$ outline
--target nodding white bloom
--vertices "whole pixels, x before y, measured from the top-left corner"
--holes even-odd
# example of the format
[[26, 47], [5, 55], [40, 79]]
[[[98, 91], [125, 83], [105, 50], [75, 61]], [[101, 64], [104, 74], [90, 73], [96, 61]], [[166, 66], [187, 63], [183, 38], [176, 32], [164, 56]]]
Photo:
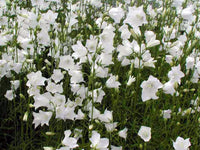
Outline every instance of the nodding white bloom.
[[152, 99], [158, 99], [158, 96], [157, 98], [156, 94], [158, 90], [159, 89], [163, 87], [163, 84], [156, 78], [151, 75], [150, 75], [147, 81], [143, 81], [141, 85], [142, 89], [143, 87], [142, 92], [142, 101], [146, 101]]
[[53, 73], [51, 77], [54, 81], [56, 83], [60, 82], [64, 77], [64, 76], [60, 69], [54, 69]]
[[119, 51], [118, 57], [130, 56], [133, 52], [132, 49], [130, 42], [128, 40], [124, 40], [123, 43], [123, 45], [119, 45], [117, 48], [118, 53]]
[[185, 19], [192, 22], [195, 18], [196, 17], [192, 14], [195, 12], [194, 7], [193, 5], [189, 5], [189, 6], [183, 9], [181, 13], [181, 15], [183, 18], [184, 19]]
[[169, 71], [168, 76], [171, 82], [173, 83], [177, 82], [179, 85], [181, 82], [181, 78], [185, 76], [183, 72], [181, 70], [180, 63], [178, 66], [172, 67], [172, 69], [173, 70]]
[[102, 150], [106, 150], [109, 144], [109, 139], [105, 138], [100, 138], [100, 134], [96, 131], [92, 131], [92, 137], [90, 139], [91, 144], [90, 147], [95, 149]]
[[49, 120], [50, 120], [52, 116], [52, 112], [44, 112], [46, 111], [39, 110], [39, 113], [37, 113], [33, 112], [34, 120], [33, 119], [33, 124], [35, 124], [35, 129], [40, 123], [42, 127], [44, 124], [49, 125]]
[[122, 6], [115, 8], [111, 8], [109, 12], [110, 17], [116, 22], [114, 23], [120, 23], [120, 20], [123, 18], [124, 14], [124, 10], [120, 7]]
[[167, 119], [171, 118], [171, 112], [173, 112], [169, 109], [167, 110], [163, 110], [162, 112], [163, 118]]
[[99, 121], [100, 120], [103, 122], [109, 123], [113, 121], [113, 118], [112, 111], [110, 111], [106, 109], [104, 112], [104, 114], [99, 115], [98, 119], [99, 117]]
[[20, 82], [19, 80], [13, 80], [15, 81], [10, 81], [11, 83], [11, 87], [13, 90], [17, 90], [19, 88]]
[[117, 126], [117, 122], [113, 122], [115, 123], [105, 123], [106, 130], [109, 132], [113, 132], [114, 130]]
[[72, 46], [72, 48], [74, 52], [72, 55], [75, 59], [76, 59], [80, 58], [80, 62], [82, 62], [82, 63], [86, 61], [86, 55], [88, 51], [87, 50], [82, 44], [80, 41], [77, 41], [77, 44]]
[[151, 48], [149, 47], [153, 47], [160, 44], [160, 41], [158, 40], [156, 40], [156, 34], [152, 31], [145, 31], [145, 35], [147, 46], [147, 47]]
[[188, 150], [191, 145], [190, 140], [189, 142], [189, 138], [185, 139], [181, 138], [183, 137], [178, 136], [175, 142], [173, 140], [173, 146], [175, 150]]
[[123, 40], [128, 39], [130, 38], [131, 34], [129, 30], [127, 25], [125, 24], [123, 24], [119, 29], [119, 30], [121, 33], [121, 37]]
[[64, 132], [65, 136], [63, 140], [62, 139], [62, 144], [65, 145], [65, 146], [70, 148], [71, 149], [75, 148], [79, 146], [77, 143], [77, 139], [76, 138], [68, 137], [71, 135], [71, 131], [69, 130], [67, 130]]
[[109, 25], [105, 27], [103, 31], [100, 35], [100, 39], [102, 47], [104, 48], [103, 51], [104, 52], [107, 54], [110, 53], [111, 55], [114, 49], [113, 44], [113, 39], [115, 35], [114, 31], [115, 29], [110, 23]]
[[95, 64], [94, 68], [95, 70], [96, 76], [101, 78], [105, 78], [108, 77], [108, 68], [102, 67], [104, 66], [100, 66], [96, 64]]
[[195, 65], [195, 61], [194, 57], [188, 56], [186, 59], [186, 69], [193, 69], [194, 65]]
[[149, 50], [146, 50], [148, 51], [144, 51], [146, 52], [142, 55], [143, 65], [147, 67], [151, 67], [155, 68], [155, 67], [154, 63], [158, 61], [157, 60], [153, 60], [155, 59], [151, 57], [151, 54]]
[[93, 54], [96, 50], [98, 42], [97, 38], [94, 36], [90, 36], [90, 39], [87, 39], [86, 44], [86, 48], [90, 51], [88, 52], [93, 52]]
[[99, 103], [101, 103], [103, 98], [105, 95], [105, 93], [102, 89], [102, 87], [99, 88], [92, 91], [94, 92], [90, 91], [92, 92], [89, 92], [89, 94], [92, 98], [93, 96], [94, 102]]
[[15, 95], [13, 90], [7, 90], [6, 94], [4, 96], [9, 100], [11, 101], [17, 96]]
[[46, 85], [44, 83], [47, 79], [43, 77], [42, 78], [42, 74], [41, 71], [36, 71], [38, 72], [32, 72], [27, 75], [28, 81], [26, 84], [28, 87], [35, 86], [41, 86]]
[[119, 87], [121, 84], [117, 81], [117, 77], [113, 75], [109, 76], [111, 77], [106, 81], [106, 86], [109, 88], [119, 88]]
[[101, 53], [101, 55], [99, 57], [99, 62], [104, 66], [108, 66], [112, 64], [114, 64], [112, 60], [112, 53], [107, 54], [109, 53], [103, 53], [105, 52]]
[[124, 129], [118, 132], [118, 135], [121, 137], [125, 139], [127, 138], [127, 133], [128, 129], [126, 128], [125, 128]]
[[146, 142], [150, 141], [151, 137], [151, 128], [150, 127], [142, 126], [141, 125], [140, 131], [139, 129], [138, 135]]
[[143, 10], [143, 6], [137, 7], [133, 6], [135, 7], [129, 7], [129, 11], [127, 15], [127, 17], [124, 21], [124, 23], [126, 23], [130, 24], [133, 28], [135, 27], [142, 26], [142, 25], [147, 23], [146, 16], [145, 12]]
[[170, 81], [167, 82], [163, 85], [163, 89], [164, 93], [169, 94], [171, 94], [173, 96], [174, 93], [176, 92], [174, 88], [174, 83]]

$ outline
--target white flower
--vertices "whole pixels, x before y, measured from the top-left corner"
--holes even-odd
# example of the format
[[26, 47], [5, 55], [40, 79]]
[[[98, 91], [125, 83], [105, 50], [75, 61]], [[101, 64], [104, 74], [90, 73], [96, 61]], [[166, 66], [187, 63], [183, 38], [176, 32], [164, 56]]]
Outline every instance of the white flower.
[[6, 94], [4, 95], [8, 100], [12, 101], [13, 99], [16, 95], [15, 95], [13, 90], [7, 90]]
[[100, 138], [100, 134], [98, 132], [94, 131], [92, 131], [92, 137], [90, 139], [91, 143], [90, 147], [95, 149], [102, 150], [106, 150], [109, 144], [109, 140], [106, 138]]
[[104, 48], [103, 51], [104, 52], [108, 54], [108, 53], [111, 54], [112, 54], [112, 53], [114, 49], [113, 44], [113, 39], [115, 35], [114, 31], [115, 29], [110, 23], [109, 25], [105, 27], [103, 31], [100, 35], [100, 41], [103, 48]]
[[129, 30], [127, 25], [125, 24], [123, 24], [119, 29], [119, 30], [121, 33], [121, 37], [124, 41], [124, 39], [129, 39], [131, 35], [130, 31]]
[[128, 11], [127, 17], [124, 21], [124, 23], [126, 23], [130, 24], [133, 28], [135, 27], [142, 26], [142, 25], [147, 23], [146, 16], [146, 15], [143, 10], [143, 6], [137, 7], [133, 6], [135, 7], [129, 7], [129, 13]]
[[35, 108], [36, 109], [40, 107], [48, 107], [49, 109], [50, 105], [50, 98], [51, 94], [49, 93], [45, 93], [41, 95], [40, 94], [33, 97], [34, 99], [34, 104], [33, 104]]
[[43, 77], [42, 78], [42, 74], [41, 71], [36, 71], [38, 72], [32, 72], [27, 75], [28, 80], [29, 79], [27, 83], [26, 84], [28, 87], [33, 86], [41, 86], [46, 85], [44, 83], [47, 79]]
[[117, 77], [113, 75], [109, 76], [111, 77], [106, 81], [106, 86], [109, 88], [119, 88], [120, 84], [121, 85], [117, 80], [116, 82], [117, 78]]
[[189, 6], [183, 9], [181, 15], [183, 18], [184, 19], [188, 20], [189, 21], [193, 21], [195, 17], [193, 15], [194, 11], [195, 11], [193, 7], [193, 5], [189, 5]]
[[157, 98], [156, 94], [158, 90], [158, 89], [162, 88], [163, 85], [162, 84], [158, 79], [150, 75], [147, 81], [143, 81], [141, 85], [142, 89], [143, 87], [142, 92], [142, 101], [146, 101], [152, 99], [158, 99], [158, 96]]
[[71, 135], [71, 131], [69, 130], [67, 130], [63, 133], [65, 134], [65, 138], [63, 139], [62, 144], [70, 148], [74, 148], [78, 147], [77, 140], [76, 138], [68, 137]]
[[107, 54], [109, 53], [101, 53], [101, 55], [99, 57], [99, 62], [104, 66], [109, 66], [110, 64], [114, 64], [112, 61], [112, 53]]
[[176, 92], [174, 88], [174, 83], [173, 83], [170, 81], [166, 82], [163, 86], [163, 89], [164, 93], [169, 94], [171, 94], [173, 96], [174, 93]]
[[117, 126], [117, 122], [113, 122], [115, 123], [105, 123], [106, 130], [109, 132], [113, 132], [114, 130]]
[[151, 48], [149, 47], [153, 47], [160, 44], [160, 41], [158, 40], [156, 40], [156, 36], [154, 32], [152, 31], [145, 31], [145, 35], [147, 46], [147, 47]]
[[139, 129], [138, 135], [146, 142], [150, 141], [151, 137], [151, 128], [150, 127], [142, 126], [141, 125], [140, 131]]
[[127, 133], [128, 129], [126, 128], [124, 128], [124, 129], [118, 132], [118, 135], [123, 138], [126, 139], [127, 135]]
[[54, 13], [54, 12], [50, 10], [49, 9], [46, 13], [42, 14], [41, 18], [42, 17], [40, 20], [44, 21], [49, 24], [54, 24], [55, 23], [55, 19], [57, 18], [58, 13]]
[[119, 51], [118, 57], [130, 56], [131, 55], [133, 51], [132, 52], [132, 47], [130, 45], [129, 41], [125, 40], [123, 41], [123, 45], [119, 45], [117, 48], [118, 53]]
[[54, 93], [52, 94], [57, 93], [62, 93], [63, 91], [62, 83], [60, 84], [56, 84], [52, 82], [49, 80], [48, 83], [47, 87], [46, 85], [46, 90], [49, 92]]
[[42, 127], [44, 124], [49, 125], [49, 120], [51, 119], [52, 113], [53, 112], [47, 112], [40, 110], [39, 109], [39, 113], [37, 113], [33, 112], [34, 119], [33, 122], [35, 125], [35, 129], [40, 123]]
[[167, 119], [171, 118], [171, 112], [173, 112], [169, 109], [167, 110], [163, 110], [162, 113], [163, 114], [163, 118]]
[[87, 39], [86, 44], [86, 46], [90, 52], [95, 52], [97, 47], [97, 43], [98, 41], [96, 37], [92, 36], [90, 36], [90, 39]]
[[75, 59], [81, 58], [80, 59], [81, 62], [85, 62], [86, 60], [87, 49], [84, 47], [80, 41], [77, 41], [77, 44], [72, 46], [72, 48], [74, 52], [72, 55]]
[[82, 72], [78, 70], [70, 70], [69, 73], [71, 76], [70, 82], [73, 83], [79, 83], [84, 81], [83, 78]]
[[61, 56], [60, 58], [59, 67], [65, 69], [65, 70], [69, 70], [73, 68], [74, 68], [74, 64], [75, 66], [73, 58], [69, 55], [65, 55], [67, 56]]
[[127, 83], [127, 86], [129, 86], [134, 82], [136, 81], [136, 78], [132, 76], [129, 76], [129, 79]]
[[106, 109], [104, 112], [104, 114], [101, 114], [98, 118], [103, 122], [104, 122], [108, 123], [113, 121], [113, 118], [112, 111], [110, 111]]
[[17, 90], [20, 84], [20, 81], [18, 80], [13, 80], [15, 81], [10, 81], [12, 86], [11, 88], [14, 90]]
[[60, 69], [54, 69], [53, 73], [51, 77], [54, 81], [56, 83], [60, 82], [64, 77], [64, 76]]
[[184, 140], [182, 137], [178, 136], [175, 142], [173, 140], [173, 146], [175, 150], [188, 150], [191, 145], [190, 140], [189, 142], [189, 138], [188, 138]]
[[110, 9], [109, 14], [112, 19], [114, 19], [115, 23], [120, 23], [120, 20], [123, 18], [124, 14], [124, 10], [120, 7], [122, 6], [119, 7]]
[[185, 76], [183, 72], [181, 71], [180, 64], [178, 66], [172, 67], [172, 69], [173, 70], [169, 71], [168, 76], [169, 77], [171, 82], [174, 83], [176, 82], [180, 84], [181, 82], [181, 78]]
[[188, 56], [186, 59], [186, 69], [193, 69], [195, 61], [194, 57]]

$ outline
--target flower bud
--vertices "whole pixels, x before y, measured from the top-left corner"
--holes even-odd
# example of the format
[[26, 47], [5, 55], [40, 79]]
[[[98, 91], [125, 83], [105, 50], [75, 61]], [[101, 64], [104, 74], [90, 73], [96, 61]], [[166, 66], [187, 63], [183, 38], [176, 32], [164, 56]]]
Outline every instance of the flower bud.
[[51, 136], [55, 135], [55, 133], [53, 132], [47, 132], [44, 134]]
[[28, 119], [28, 111], [26, 111], [23, 117], [23, 121], [25, 121], [25, 123]]

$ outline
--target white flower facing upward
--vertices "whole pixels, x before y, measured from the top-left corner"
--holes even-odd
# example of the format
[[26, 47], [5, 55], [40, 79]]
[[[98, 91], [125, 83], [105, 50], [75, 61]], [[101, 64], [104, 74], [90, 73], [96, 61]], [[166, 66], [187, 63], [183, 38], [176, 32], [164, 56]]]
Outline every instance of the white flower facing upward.
[[151, 128], [150, 127], [142, 126], [141, 125], [140, 131], [139, 129], [138, 135], [146, 142], [150, 141], [151, 137]]
[[122, 6], [119, 7], [110, 9], [109, 14], [111, 18], [116, 22], [114, 23], [120, 23], [120, 20], [123, 18], [124, 14], [124, 10], [120, 7]]
[[69, 70], [73, 68], [74, 68], [75, 62], [74, 64], [74, 59], [69, 55], [65, 55], [67, 56], [61, 56], [60, 58], [59, 67], [64, 69], [68, 71]]
[[175, 142], [173, 140], [173, 146], [175, 150], [189, 150], [189, 146], [191, 146], [191, 144], [189, 140], [189, 138], [188, 138], [184, 140], [182, 137], [178, 136]]
[[156, 94], [158, 90], [159, 89], [163, 87], [163, 84], [156, 78], [151, 75], [150, 75], [147, 81], [143, 81], [141, 85], [142, 89], [143, 87], [142, 92], [142, 101], [146, 101], [152, 99], [158, 99], [158, 96], [157, 98]]
[[28, 87], [35, 86], [42, 86], [46, 84], [44, 83], [47, 79], [43, 77], [42, 78], [42, 74], [41, 71], [36, 71], [38, 72], [32, 72], [27, 75], [28, 81], [26, 84]]
[[94, 131], [92, 131], [92, 137], [90, 139], [91, 144], [90, 147], [98, 150], [107, 150], [107, 148], [109, 144], [109, 140], [106, 138], [100, 138], [100, 134], [98, 132]]
[[133, 28], [135, 27], [142, 26], [142, 25], [147, 23], [146, 16], [146, 15], [143, 9], [143, 6], [137, 7], [133, 6], [135, 7], [129, 7], [129, 11], [127, 15], [127, 17], [124, 21], [124, 23], [126, 23], [130, 24]]
[[178, 66], [172, 67], [172, 69], [173, 70], [169, 71], [168, 76], [171, 82], [173, 83], [177, 82], [179, 85], [181, 82], [181, 78], [185, 76], [183, 72], [181, 70], [180, 63]]

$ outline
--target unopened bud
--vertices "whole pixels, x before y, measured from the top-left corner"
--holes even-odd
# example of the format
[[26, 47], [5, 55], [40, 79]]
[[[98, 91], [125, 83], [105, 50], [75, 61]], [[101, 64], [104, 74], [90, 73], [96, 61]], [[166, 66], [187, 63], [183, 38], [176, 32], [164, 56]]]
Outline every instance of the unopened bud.
[[93, 125], [89, 125], [89, 130], [92, 130], [93, 129]]
[[28, 111], [26, 111], [23, 117], [23, 121], [25, 121], [25, 123], [28, 119]]
[[55, 133], [53, 132], [47, 132], [44, 134], [51, 136], [55, 135]]

